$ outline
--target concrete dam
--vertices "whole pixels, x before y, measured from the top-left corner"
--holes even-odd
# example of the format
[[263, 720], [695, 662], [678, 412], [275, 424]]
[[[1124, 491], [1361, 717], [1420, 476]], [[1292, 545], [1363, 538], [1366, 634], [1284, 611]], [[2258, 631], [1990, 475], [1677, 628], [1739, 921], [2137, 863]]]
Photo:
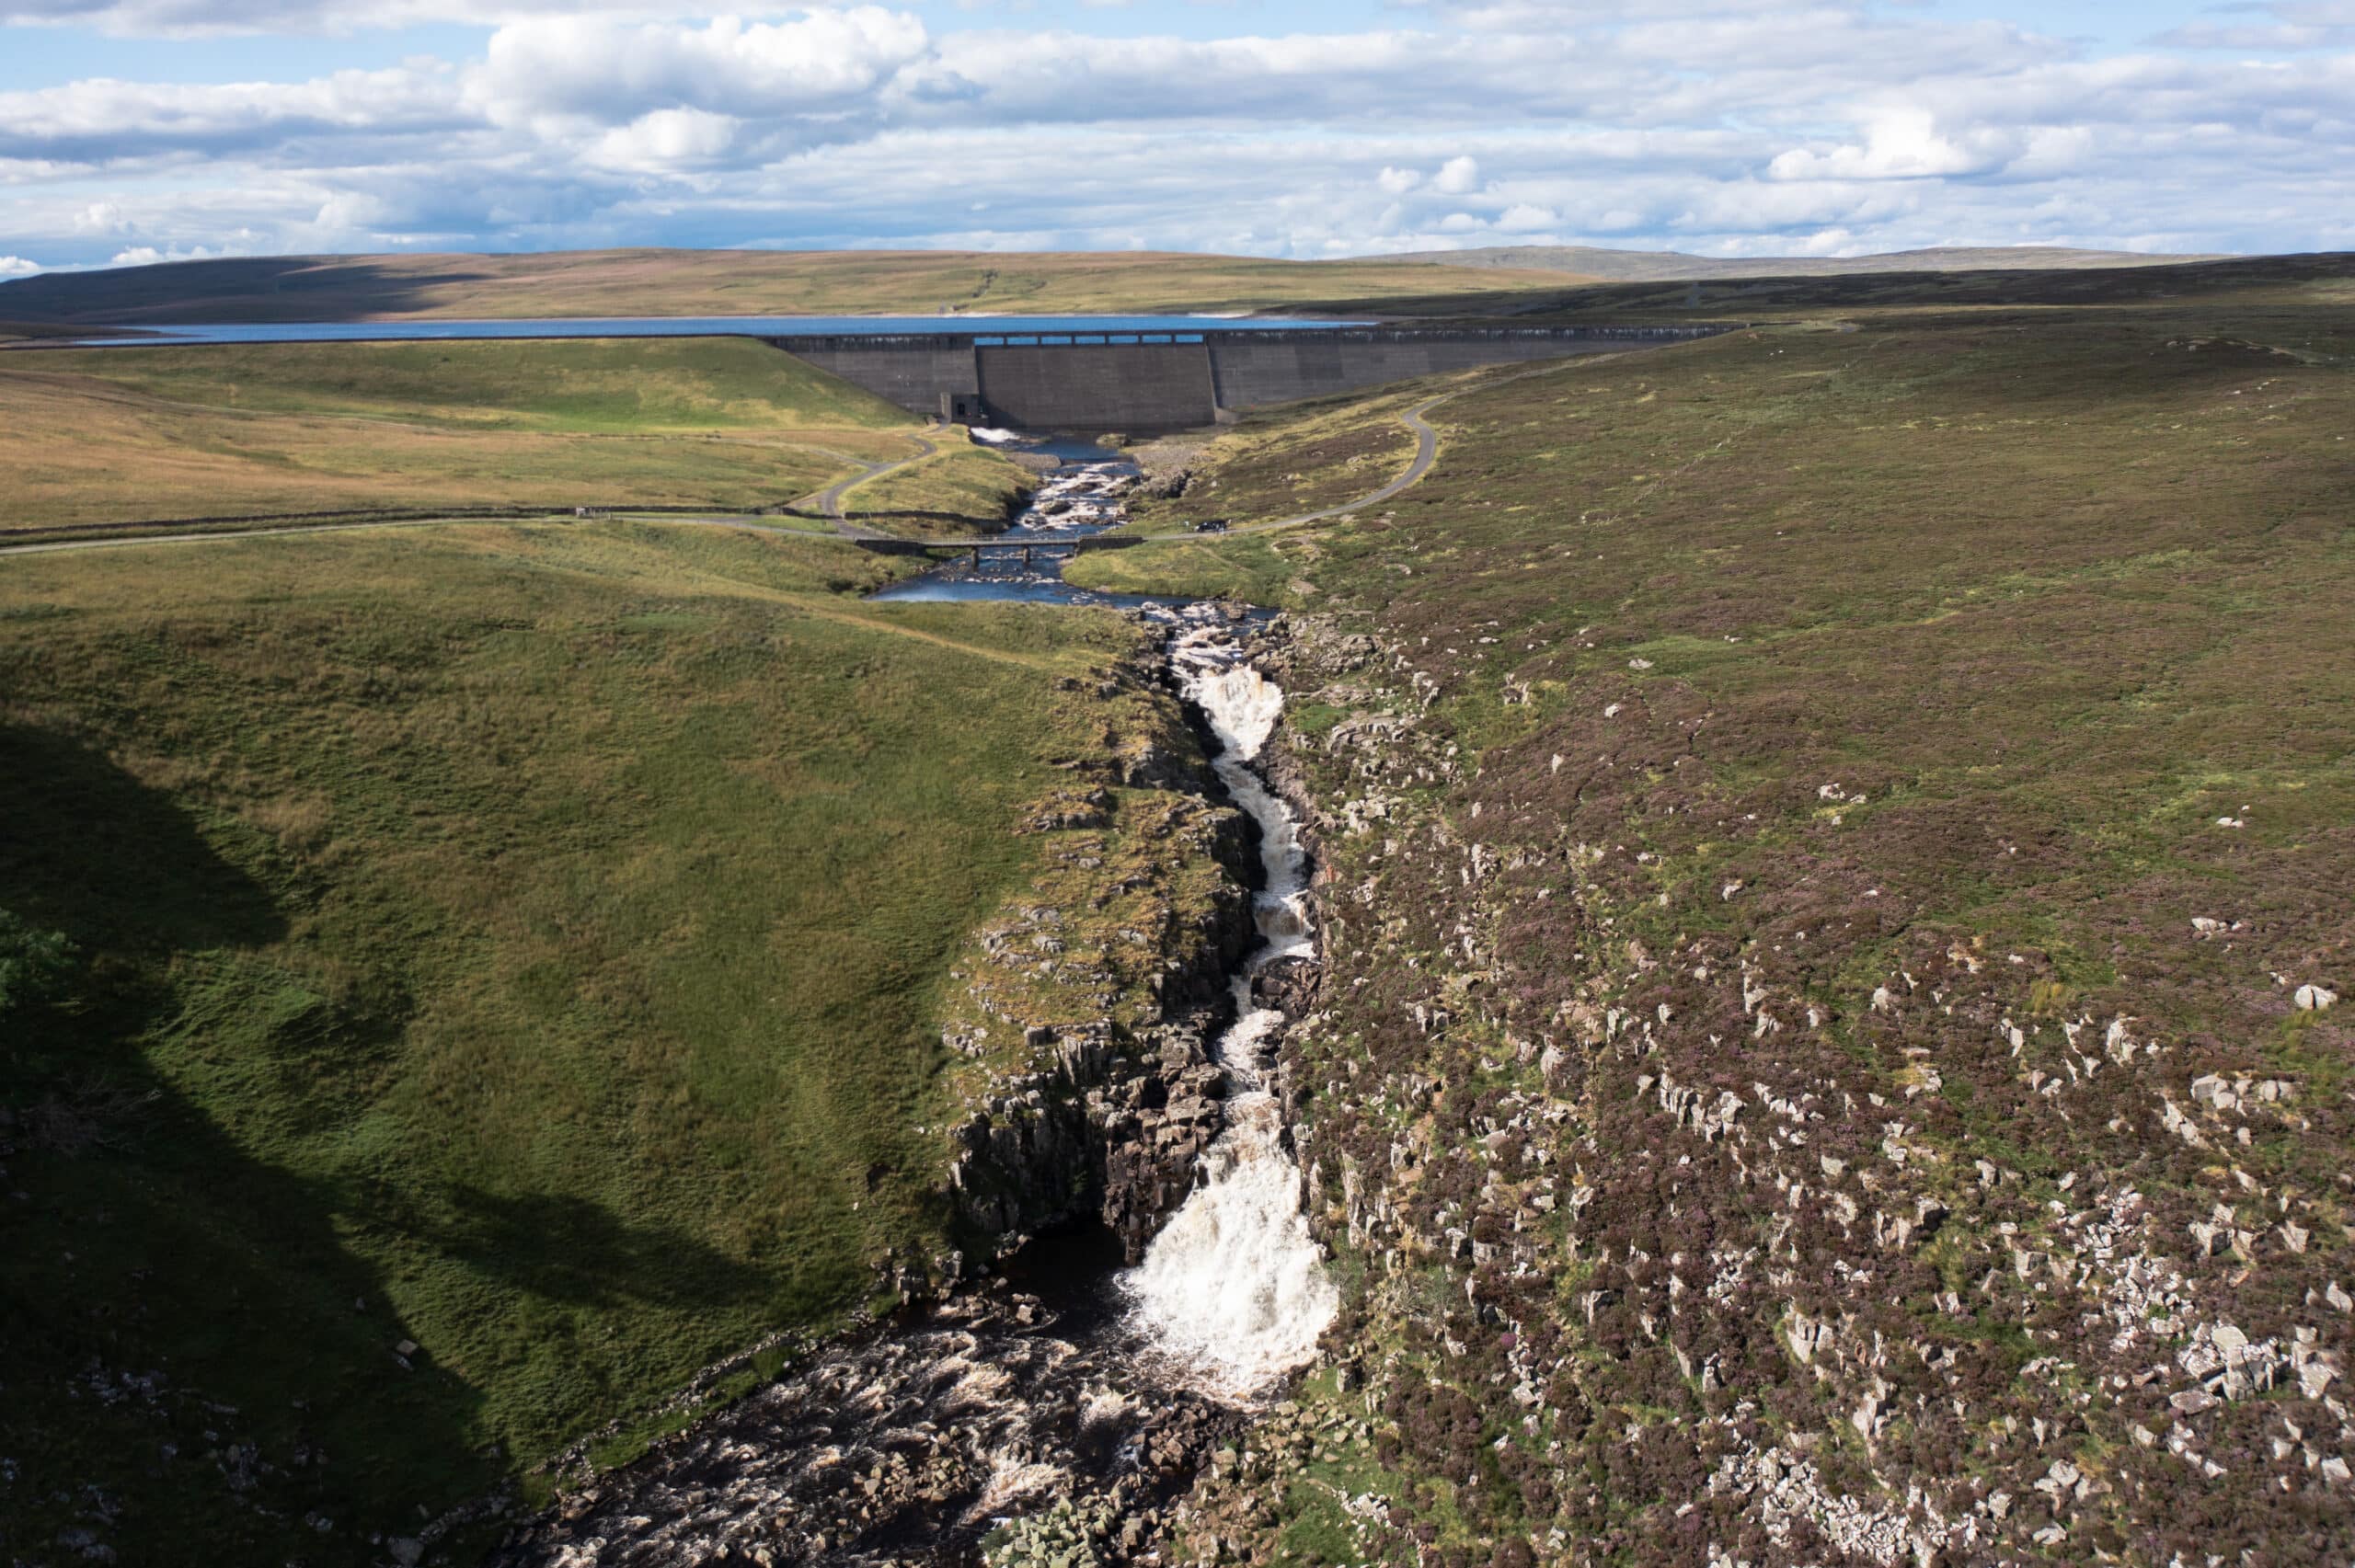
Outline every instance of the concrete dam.
[[1446, 372], [1683, 341], [1735, 329], [1729, 326], [1558, 327], [1353, 327], [1180, 332], [948, 332], [775, 337], [766, 341], [913, 412], [962, 424], [1034, 429], [1148, 434], [1203, 427], [1249, 409]]

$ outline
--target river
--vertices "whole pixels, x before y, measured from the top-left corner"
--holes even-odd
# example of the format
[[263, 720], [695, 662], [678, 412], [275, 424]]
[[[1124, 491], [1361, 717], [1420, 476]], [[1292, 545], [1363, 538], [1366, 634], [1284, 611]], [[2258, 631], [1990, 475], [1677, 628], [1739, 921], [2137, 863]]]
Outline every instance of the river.
[[[1116, 1562], [1145, 1551], [1208, 1457], [1313, 1357], [1339, 1299], [1303, 1213], [1303, 1176], [1292, 1157], [1273, 1079], [1285, 1014], [1259, 1000], [1259, 977], [1315, 956], [1306, 853], [1292, 813], [1258, 765], [1282, 718], [1283, 692], [1254, 663], [1257, 620], [1234, 620], [1210, 606], [1120, 595], [1135, 613], [1164, 628], [1170, 677], [1214, 742], [1212, 763], [1230, 799], [1257, 824], [1261, 866], [1252, 910], [1258, 940], [1229, 982], [1232, 1015], [1212, 1053], [1228, 1082], [1222, 1131], [1201, 1160], [1196, 1186], [1132, 1269], [1100, 1232], [1040, 1238], [980, 1284], [830, 1346], [634, 1464], [607, 1474], [515, 1533], [492, 1561], [505, 1568], [699, 1562], [978, 1563], [982, 1539], [1000, 1525], [1034, 1532], [1045, 1554]], [[1074, 450], [1017, 526], [1063, 537], [1118, 525], [1134, 466], [1092, 449]], [[1047, 570], [936, 574], [878, 597], [1108, 601], [1060, 583], [1059, 562]]]

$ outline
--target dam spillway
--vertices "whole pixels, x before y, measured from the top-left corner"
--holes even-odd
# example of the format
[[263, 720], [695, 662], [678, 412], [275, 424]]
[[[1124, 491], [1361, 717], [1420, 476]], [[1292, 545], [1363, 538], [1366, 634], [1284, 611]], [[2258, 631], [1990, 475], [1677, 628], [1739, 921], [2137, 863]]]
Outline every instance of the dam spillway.
[[948, 332], [780, 335], [766, 339], [775, 346], [916, 414], [959, 423], [1024, 429], [1154, 433], [1205, 427], [1249, 409], [1489, 364], [1557, 358], [1685, 341], [1734, 329], [1714, 325], [1553, 327], [1246, 327], [1192, 332]]

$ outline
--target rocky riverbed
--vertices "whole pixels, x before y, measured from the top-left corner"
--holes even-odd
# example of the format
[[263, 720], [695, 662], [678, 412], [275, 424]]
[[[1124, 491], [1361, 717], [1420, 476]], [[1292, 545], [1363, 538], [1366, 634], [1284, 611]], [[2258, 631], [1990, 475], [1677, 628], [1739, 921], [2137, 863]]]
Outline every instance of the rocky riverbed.
[[[1155, 1553], [1175, 1504], [1203, 1470], [1235, 1462], [1234, 1441], [1315, 1349], [1338, 1302], [1301, 1210], [1302, 1182], [1284, 1122], [1276, 1048], [1313, 953], [1305, 850], [1287, 807], [1254, 767], [1281, 718], [1282, 693], [1252, 666], [1254, 628], [1199, 612], [1170, 625], [1166, 672], [1211, 736], [1217, 785], [1176, 768], [1146, 769], [1224, 821], [1192, 823], [1201, 845], [1233, 862], [1238, 807], [1258, 853], [1234, 865], [1233, 896], [1191, 933], [1155, 1026], [1026, 1024], [1027, 1073], [1000, 1078], [959, 1130], [950, 1186], [974, 1233], [1002, 1255], [994, 1270], [956, 1256], [900, 1279], [912, 1299], [897, 1317], [820, 1351], [721, 1413], [660, 1445], [644, 1459], [583, 1486], [511, 1536], [494, 1562], [549, 1565], [729, 1562], [1118, 1562]], [[1048, 830], [1092, 822], [1084, 800]]]

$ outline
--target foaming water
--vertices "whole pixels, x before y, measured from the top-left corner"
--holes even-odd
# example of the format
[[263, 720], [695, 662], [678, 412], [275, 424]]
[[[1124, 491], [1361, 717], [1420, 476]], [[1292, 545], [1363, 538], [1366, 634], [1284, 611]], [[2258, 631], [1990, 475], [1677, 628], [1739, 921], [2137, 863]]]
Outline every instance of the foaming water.
[[1203, 1181], [1121, 1282], [1142, 1323], [1172, 1356], [1219, 1393], [1248, 1397], [1309, 1360], [1339, 1300], [1302, 1210], [1302, 1176], [1284, 1142], [1281, 1106], [1269, 1087], [1262, 1059], [1284, 1014], [1254, 1004], [1252, 977], [1273, 963], [1314, 953], [1305, 899], [1305, 858], [1291, 813], [1251, 767], [1281, 716], [1282, 692], [1243, 660], [1243, 650], [1218, 629], [1200, 629], [1179, 637], [1172, 649], [1189, 697], [1200, 706], [1222, 747], [1212, 764], [1236, 803], [1259, 825], [1267, 885], [1255, 899], [1255, 921], [1262, 942], [1232, 986], [1237, 1017], [1215, 1047], [1230, 1082], [1224, 1129], [1203, 1157]]

